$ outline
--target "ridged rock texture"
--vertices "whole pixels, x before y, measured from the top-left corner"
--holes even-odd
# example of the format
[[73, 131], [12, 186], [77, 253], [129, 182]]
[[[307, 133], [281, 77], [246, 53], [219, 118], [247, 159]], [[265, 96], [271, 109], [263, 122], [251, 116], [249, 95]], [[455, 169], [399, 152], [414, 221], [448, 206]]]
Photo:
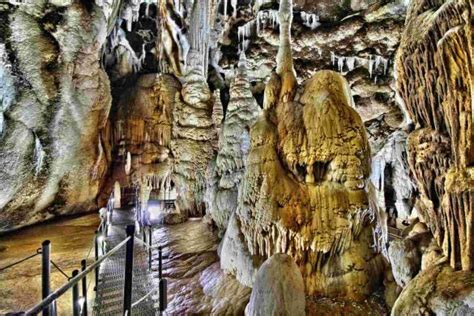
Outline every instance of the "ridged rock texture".
[[474, 270], [474, 125], [473, 115], [472, 12], [472, 1], [413, 1], [410, 7], [397, 58], [397, 88], [416, 129], [408, 137], [408, 160], [420, 193], [416, 206], [421, 218], [428, 226], [447, 257], [451, 266], [456, 269]]
[[0, 71], [6, 79], [6, 88], [0, 89], [0, 99], [2, 99], [0, 155], [0, 214], [1, 230], [9, 230], [50, 218], [57, 215], [98, 209], [96, 200], [108, 165], [106, 155], [100, 155], [102, 132], [106, 125], [111, 102], [109, 80], [100, 63], [100, 51], [106, 35], [103, 31], [107, 25], [100, 7], [76, 2], [66, 7], [50, 5], [45, 1], [36, 1], [32, 4], [9, 10], [10, 6], [3, 4], [0, 12], [2, 21], [0, 56]]
[[249, 131], [260, 112], [260, 108], [252, 94], [246, 72], [246, 62], [245, 55], [242, 54], [237, 74], [231, 87], [230, 94], [230, 99], [219, 139], [219, 150], [215, 159], [209, 170], [210, 174], [207, 185], [207, 209], [213, 221], [222, 233], [227, 227], [230, 216], [234, 213], [238, 203], [238, 189], [245, 170], [247, 157], [250, 145], [250, 136]]
[[173, 137], [171, 145], [172, 150], [175, 160], [174, 169], [174, 178], [177, 185], [178, 195], [177, 206], [180, 211], [192, 216], [201, 216], [205, 214], [205, 204], [204, 199], [206, 187], [206, 173], [209, 163], [215, 155], [215, 140], [217, 137], [217, 131], [214, 125], [212, 113], [214, 101], [213, 96], [206, 83], [206, 78], [199, 74], [197, 69], [192, 69], [185, 79], [182, 91], [184, 102], [179, 102], [174, 114]]

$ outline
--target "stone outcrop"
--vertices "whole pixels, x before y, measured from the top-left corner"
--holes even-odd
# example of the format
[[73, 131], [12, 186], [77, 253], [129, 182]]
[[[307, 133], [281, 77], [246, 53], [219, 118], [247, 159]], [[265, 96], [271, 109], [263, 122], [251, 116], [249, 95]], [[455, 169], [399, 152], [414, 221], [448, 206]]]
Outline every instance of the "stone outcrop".
[[283, 254], [275, 254], [265, 261], [260, 268], [257, 274], [255, 283], [252, 290], [249, 303], [246, 308], [245, 315], [294, 315], [296, 316], [305, 315], [305, 299], [304, 282], [298, 267], [290, 256]]
[[474, 141], [472, 111], [473, 68], [472, 61], [472, 3], [468, 1], [427, 1], [419, 0], [411, 3], [406, 25], [397, 57], [397, 86], [400, 96], [415, 127], [408, 139], [408, 161], [420, 194], [415, 204], [421, 219], [430, 229], [438, 244], [449, 259], [450, 264], [454, 269], [474, 270], [474, 237], [472, 232], [474, 205]]
[[99, 53], [106, 35], [103, 31], [106, 23], [101, 9], [95, 5], [87, 6], [79, 1], [65, 7], [49, 5], [44, 1], [36, 1], [32, 4], [16, 6], [2, 4], [1, 38], [1, 72], [6, 74], [15, 87], [1, 89], [3, 127], [0, 142], [0, 210], [1, 230], [8, 230], [47, 219], [57, 215], [94, 210], [98, 208], [96, 198], [101, 188], [108, 163], [101, 144], [111, 103], [109, 81], [106, 74], [101, 68]]
[[414, 242], [408, 239], [409, 240], [398, 240], [391, 242], [388, 252], [388, 256], [390, 260], [391, 264], [392, 272], [395, 280], [400, 287], [404, 288], [412, 278], [416, 276], [420, 270], [421, 266], [421, 255]]

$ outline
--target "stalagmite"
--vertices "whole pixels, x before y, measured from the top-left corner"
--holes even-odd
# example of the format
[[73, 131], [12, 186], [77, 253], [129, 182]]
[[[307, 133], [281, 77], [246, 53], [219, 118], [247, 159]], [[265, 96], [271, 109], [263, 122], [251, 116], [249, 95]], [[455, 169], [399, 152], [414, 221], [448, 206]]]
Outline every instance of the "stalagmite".
[[246, 160], [248, 153], [249, 133], [248, 131], [255, 121], [260, 111], [259, 107], [250, 90], [250, 85], [247, 75], [247, 61], [244, 53], [241, 53], [236, 76], [231, 86], [230, 99], [225, 119], [220, 137], [219, 148], [215, 161], [215, 165], [210, 172], [212, 180], [210, 185], [208, 185], [206, 195], [206, 204], [212, 219], [219, 229], [221, 234], [225, 231], [230, 217], [234, 212], [238, 203], [237, 198], [238, 190], [246, 165]]
[[[307, 293], [319, 295], [344, 295], [359, 301], [370, 294], [380, 281], [381, 259], [371, 247], [373, 243], [372, 229], [367, 224], [370, 214], [365, 188], [365, 180], [369, 174], [369, 146], [362, 122], [351, 106], [352, 102], [347, 82], [337, 73], [322, 70], [306, 83], [300, 102], [291, 102], [264, 100], [265, 110], [251, 129], [250, 148], [247, 168], [242, 180], [235, 220], [247, 250], [235, 251], [243, 247], [233, 233], [225, 236], [224, 244], [230, 249], [223, 254], [232, 258], [224, 260], [224, 267], [230, 272], [235, 271], [237, 277], [247, 284], [252, 273], [245, 261], [248, 256], [264, 259], [278, 252], [287, 253], [294, 258], [302, 271]], [[278, 81], [276, 75], [269, 80], [274, 89], [267, 86], [265, 97], [271, 97]], [[349, 136], [339, 143], [340, 134]], [[242, 268], [232, 262], [242, 262]], [[335, 262], [346, 262], [342, 266]], [[357, 268], [349, 268], [353, 263]]]
[[276, 71], [281, 79], [281, 84], [280, 101], [288, 102], [293, 100], [296, 90], [295, 88], [297, 83], [296, 78], [296, 74], [293, 65], [293, 61], [291, 45], [291, 26], [293, 18], [293, 5], [292, 0], [281, 0], [278, 14], [280, 25], [280, 42], [277, 57], [277, 67]]

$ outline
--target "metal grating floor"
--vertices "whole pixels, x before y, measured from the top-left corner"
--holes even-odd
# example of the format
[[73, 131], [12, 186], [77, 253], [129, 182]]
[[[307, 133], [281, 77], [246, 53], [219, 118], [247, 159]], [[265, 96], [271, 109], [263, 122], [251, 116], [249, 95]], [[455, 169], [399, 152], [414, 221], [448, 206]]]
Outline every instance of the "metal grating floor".
[[[123, 311], [123, 294], [125, 262], [125, 247], [122, 247], [119, 251], [104, 261], [99, 270], [99, 280], [94, 307], [94, 315], [112, 316], [113, 315], [122, 315]], [[133, 286], [132, 301], [134, 303], [147, 294], [153, 289], [157, 287], [152, 276], [148, 268], [148, 257], [146, 248], [140, 243], [135, 240], [134, 248]], [[109, 229], [109, 235], [106, 240], [106, 250], [111, 249], [126, 238], [125, 228], [127, 225], [134, 224], [134, 214], [132, 210], [114, 210], [111, 221], [112, 225]], [[158, 309], [158, 293], [153, 293], [150, 297], [141, 302], [132, 309], [132, 315], [152, 315], [159, 314]]]

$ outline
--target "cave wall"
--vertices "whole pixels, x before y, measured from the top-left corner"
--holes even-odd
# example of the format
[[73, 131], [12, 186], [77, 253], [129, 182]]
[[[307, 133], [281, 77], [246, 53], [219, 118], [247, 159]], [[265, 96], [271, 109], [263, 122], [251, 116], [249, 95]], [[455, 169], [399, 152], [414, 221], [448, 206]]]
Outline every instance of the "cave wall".
[[416, 202], [416, 207], [422, 221], [428, 226], [447, 257], [452, 268], [470, 270], [474, 268], [473, 226], [474, 188], [473, 176], [474, 154], [473, 114], [472, 109], [473, 100], [472, 27], [472, 1], [414, 1], [410, 7], [397, 58], [397, 89], [415, 128], [408, 136], [408, 161], [420, 194]]
[[1, 4], [1, 48], [2, 62], [0, 66], [7, 85], [0, 90], [2, 123], [0, 147], [0, 196], [0, 219], [2, 232], [47, 219], [58, 215], [89, 211], [97, 209], [96, 197], [100, 190], [107, 168], [106, 155], [101, 155], [101, 130], [105, 127], [111, 103], [109, 81], [100, 63], [100, 51], [107, 35], [104, 31], [106, 22], [101, 8], [93, 4], [89, 5], [77, 1], [66, 6], [52, 4], [45, 1], [36, 1], [32, 4], [15, 6], [10, 4]]

